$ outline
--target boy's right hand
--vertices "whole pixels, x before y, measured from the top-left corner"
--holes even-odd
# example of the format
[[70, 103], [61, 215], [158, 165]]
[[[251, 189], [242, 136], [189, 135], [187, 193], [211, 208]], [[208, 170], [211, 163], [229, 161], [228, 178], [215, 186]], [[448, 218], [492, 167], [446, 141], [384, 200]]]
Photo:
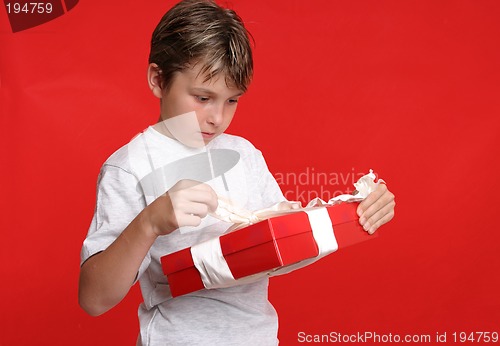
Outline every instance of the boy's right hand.
[[218, 203], [217, 193], [208, 185], [194, 180], [180, 180], [166, 193], [153, 202], [150, 206], [152, 214], [150, 219], [152, 222], [153, 230], [158, 236], [168, 234], [180, 227], [185, 226], [198, 226], [203, 218], [206, 217], [209, 212], [213, 212], [217, 209]]

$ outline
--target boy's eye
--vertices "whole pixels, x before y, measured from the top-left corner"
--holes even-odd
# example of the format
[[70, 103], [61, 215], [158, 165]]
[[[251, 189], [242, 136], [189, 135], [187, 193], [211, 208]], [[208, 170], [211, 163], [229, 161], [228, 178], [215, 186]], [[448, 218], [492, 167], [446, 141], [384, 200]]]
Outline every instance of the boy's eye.
[[238, 103], [238, 99], [229, 99], [228, 102], [230, 104], [234, 104]]
[[196, 99], [200, 102], [207, 102], [209, 99], [209, 97], [203, 96], [196, 96]]

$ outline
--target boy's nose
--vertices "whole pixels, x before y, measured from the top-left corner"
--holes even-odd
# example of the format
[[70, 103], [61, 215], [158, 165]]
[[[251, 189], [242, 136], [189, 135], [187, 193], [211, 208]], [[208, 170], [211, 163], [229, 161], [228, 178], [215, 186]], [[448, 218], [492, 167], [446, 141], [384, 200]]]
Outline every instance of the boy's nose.
[[207, 121], [211, 124], [215, 126], [219, 126], [222, 124], [223, 120], [223, 106], [217, 106], [212, 109], [208, 118], [207, 117]]

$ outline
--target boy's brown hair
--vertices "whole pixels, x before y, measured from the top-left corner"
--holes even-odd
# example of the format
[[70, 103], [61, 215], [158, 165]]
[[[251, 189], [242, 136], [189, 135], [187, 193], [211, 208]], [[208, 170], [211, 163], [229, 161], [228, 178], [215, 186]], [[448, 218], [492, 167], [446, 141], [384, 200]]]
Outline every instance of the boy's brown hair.
[[152, 35], [149, 63], [156, 63], [161, 71], [162, 88], [168, 89], [173, 80], [174, 74], [199, 63], [203, 65], [201, 71], [206, 81], [222, 72], [225, 76], [227, 85], [233, 86], [242, 91], [246, 91], [250, 83], [253, 73], [253, 64], [252, 53], [248, 33], [241, 19], [233, 10], [222, 8], [212, 0], [185, 0], [180, 2], [172, 8], [163, 16]]

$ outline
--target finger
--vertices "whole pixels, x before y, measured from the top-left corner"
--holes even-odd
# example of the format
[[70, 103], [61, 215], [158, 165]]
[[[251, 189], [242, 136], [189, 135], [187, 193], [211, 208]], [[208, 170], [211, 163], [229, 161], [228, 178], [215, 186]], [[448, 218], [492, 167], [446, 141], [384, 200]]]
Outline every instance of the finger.
[[388, 204], [394, 202], [394, 196], [391, 192], [387, 191], [375, 201], [373, 197], [368, 201], [366, 200], [361, 203], [366, 202], [361, 208], [362, 211], [360, 217], [360, 223], [363, 225], [365, 221], [377, 212]]
[[198, 217], [202, 218], [206, 217], [209, 211], [209, 209], [207, 205], [203, 203], [199, 203], [193, 202], [195, 203], [189, 203], [185, 212], [187, 214], [193, 215], [197, 215]]
[[212, 192], [216, 194], [215, 192], [210, 185], [207, 184], [199, 181], [187, 179], [183, 179], [185, 180], [181, 180], [175, 185], [174, 186], [175, 190], [185, 190], [208, 191]]
[[193, 196], [193, 201], [203, 203], [207, 205], [210, 212], [214, 212], [218, 206], [218, 197], [216, 193], [213, 188], [206, 184], [201, 183], [194, 188], [197, 193]]
[[301, 207], [301, 202], [291, 201], [284, 201], [280, 202], [276, 205], [278, 211], [279, 210], [283, 210], [300, 209]]
[[216, 210], [218, 205], [218, 201], [210, 191], [204, 191], [185, 190], [175, 193], [171, 194], [172, 206], [174, 210], [180, 213], [189, 214], [193, 214], [197, 215], [201, 218], [206, 217], [209, 212]]
[[168, 192], [172, 200], [177, 202], [182, 201], [189, 201], [202, 203], [207, 205], [210, 212], [214, 212], [218, 206], [218, 197], [215, 191], [207, 184], [199, 182], [194, 180], [184, 179], [176, 183]]
[[177, 194], [169, 194], [172, 202], [172, 209], [178, 213], [202, 215], [208, 213], [208, 207], [205, 203], [201, 202], [196, 202], [192, 199], [201, 199], [192, 197], [197, 197], [192, 193], [187, 196]]
[[358, 216], [360, 216], [361, 217], [364, 212], [374, 203], [384, 195], [388, 190], [385, 184], [379, 184], [376, 189], [367, 196], [359, 205], [357, 210]]
[[178, 227], [187, 226], [198, 227], [201, 223], [201, 219], [198, 215], [181, 213], [176, 213], [177, 223], [178, 221]]
[[395, 202], [391, 202], [378, 211], [365, 221], [363, 227], [369, 234], [373, 234], [379, 227], [388, 222], [394, 217], [394, 210]]
[[169, 190], [168, 193], [174, 196], [178, 199], [195, 202], [210, 203], [217, 199], [217, 195], [210, 186], [206, 185], [204, 187], [198, 184], [198, 186], [190, 188], [179, 190]]
[[185, 211], [178, 208], [174, 208], [173, 211], [175, 225], [175, 229], [186, 226], [191, 226], [195, 227], [200, 225], [201, 223], [202, 218], [200, 216], [193, 213], [186, 213]]
[[195, 180], [185, 179], [181, 179], [183, 180], [180, 180], [173, 186], [169, 190], [170, 192], [174, 192], [188, 189], [193, 188], [203, 183], [200, 182]]

